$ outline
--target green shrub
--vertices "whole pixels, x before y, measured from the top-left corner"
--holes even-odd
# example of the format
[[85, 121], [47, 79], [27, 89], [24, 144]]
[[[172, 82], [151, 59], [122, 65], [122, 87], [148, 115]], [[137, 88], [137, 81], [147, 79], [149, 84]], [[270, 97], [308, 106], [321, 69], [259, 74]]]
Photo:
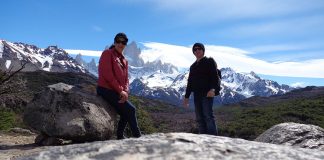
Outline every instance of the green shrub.
[[[149, 134], [157, 132], [157, 129], [154, 127], [153, 122], [153, 121], [147, 111], [146, 111], [144, 106], [142, 106], [139, 99], [135, 97], [131, 96], [130, 98], [130, 102], [137, 108], [136, 111], [138, 123], [140, 129], [142, 134]], [[125, 132], [125, 134], [126, 136], [131, 137], [131, 131], [128, 125]]]
[[218, 127], [220, 135], [225, 136], [242, 138], [252, 140], [265, 131], [274, 125], [281, 123], [287, 122], [291, 122], [307, 124], [311, 124], [319, 126], [323, 128], [324, 126], [324, 97], [320, 97], [316, 99], [302, 99], [289, 101], [278, 103], [269, 104], [262, 106], [251, 107], [229, 106], [225, 106], [215, 109], [216, 118], [221, 117], [226, 117], [224, 118], [215, 120], [219, 123]]
[[12, 111], [5, 109], [0, 109], [0, 130], [9, 130], [11, 128], [15, 127], [16, 123], [15, 122], [16, 118], [16, 114]]

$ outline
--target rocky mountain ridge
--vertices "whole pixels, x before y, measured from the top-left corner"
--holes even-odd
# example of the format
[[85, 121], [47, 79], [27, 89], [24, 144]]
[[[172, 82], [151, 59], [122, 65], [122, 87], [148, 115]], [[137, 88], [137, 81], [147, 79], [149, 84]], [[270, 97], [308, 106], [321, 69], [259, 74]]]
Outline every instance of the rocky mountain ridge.
[[267, 97], [256, 96], [245, 99], [239, 102], [238, 104], [243, 107], [245, 106], [252, 107], [256, 106], [256, 107], [265, 105], [265, 104], [269, 105], [270, 104], [282, 103], [288, 100], [293, 101], [295, 101], [305, 99], [309, 100], [314, 99], [321, 98], [319, 97], [324, 97], [324, 87], [322, 86], [306, 86], [308, 87], [292, 90], [292, 91], [282, 95], [274, 95]]
[[76, 60], [69, 56], [67, 52], [57, 46], [50, 46], [44, 49], [39, 48], [36, 46], [23, 43], [14, 43], [3, 40], [0, 40], [0, 69], [4, 71], [12, 70], [12, 71], [16, 70], [20, 67], [22, 63], [27, 63], [22, 71], [33, 71], [42, 70], [52, 72], [74, 72], [89, 73], [86, 69], [77, 63]]

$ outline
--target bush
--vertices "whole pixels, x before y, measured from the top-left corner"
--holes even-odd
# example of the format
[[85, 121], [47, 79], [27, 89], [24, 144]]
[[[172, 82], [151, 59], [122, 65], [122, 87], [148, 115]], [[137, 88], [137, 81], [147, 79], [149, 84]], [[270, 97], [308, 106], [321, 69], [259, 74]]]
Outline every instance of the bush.
[[273, 104], [268, 104], [264, 106], [249, 107], [233, 106], [225, 106], [215, 109], [216, 118], [221, 117], [226, 117], [217, 120], [220, 133], [221, 136], [237, 137], [252, 140], [271, 127], [277, 124], [287, 122], [291, 122], [316, 125], [324, 128], [324, 97], [320, 97], [316, 99], [304, 99], [294, 100]]
[[[137, 108], [136, 111], [138, 123], [140, 129], [142, 134], [149, 134], [157, 132], [157, 129], [154, 127], [153, 122], [149, 114], [148, 113], [141, 104], [139, 99], [135, 97], [131, 96], [130, 98], [130, 102]], [[131, 137], [131, 131], [128, 125], [125, 132], [125, 134], [126, 136]]]
[[14, 112], [7, 109], [0, 109], [0, 130], [9, 130], [9, 129], [17, 126], [16, 120], [17, 118], [16, 119], [17, 115]]

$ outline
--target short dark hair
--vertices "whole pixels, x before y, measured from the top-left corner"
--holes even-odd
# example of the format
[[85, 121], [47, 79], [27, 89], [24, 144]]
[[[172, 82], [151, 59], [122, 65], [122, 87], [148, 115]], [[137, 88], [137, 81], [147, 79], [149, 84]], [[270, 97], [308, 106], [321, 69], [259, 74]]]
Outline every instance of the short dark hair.
[[117, 34], [116, 35], [114, 39], [114, 43], [115, 42], [120, 38], [123, 38], [126, 42], [127, 44], [128, 40], [128, 39], [125, 33], [121, 32]]
[[194, 52], [194, 48], [197, 47], [201, 48], [203, 51], [204, 52], [205, 52], [205, 48], [203, 44], [202, 43], [198, 43], [198, 42], [194, 44], [192, 48], [192, 52]]

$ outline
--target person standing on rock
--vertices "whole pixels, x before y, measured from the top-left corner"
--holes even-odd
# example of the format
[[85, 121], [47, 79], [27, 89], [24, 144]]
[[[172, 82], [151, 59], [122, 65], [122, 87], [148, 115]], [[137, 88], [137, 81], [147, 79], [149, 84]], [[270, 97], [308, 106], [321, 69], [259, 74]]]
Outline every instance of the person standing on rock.
[[204, 56], [205, 50], [205, 46], [201, 43], [195, 43], [192, 48], [192, 51], [196, 58], [196, 60], [190, 67], [189, 77], [188, 79], [186, 91], [183, 102], [185, 107], [189, 107], [189, 99], [191, 92], [193, 92], [194, 98], [195, 109], [196, 121], [198, 122], [199, 132], [200, 134], [204, 134], [217, 135], [217, 127], [214, 119], [214, 115], [212, 107], [213, 107], [213, 102], [214, 96], [219, 95], [220, 85], [219, 72], [218, 74], [217, 65], [213, 58], [210, 57], [208, 58]]
[[117, 33], [114, 39], [114, 44], [108, 49], [104, 50], [99, 60], [98, 75], [97, 94], [101, 96], [111, 105], [112, 105], [120, 116], [117, 129], [117, 139], [124, 139], [124, 131], [128, 122], [133, 137], [140, 137], [141, 135], [138, 125], [136, 115], [136, 110], [135, 106], [128, 101], [129, 91], [128, 66], [128, 62], [123, 54], [123, 51], [127, 45], [128, 39], [125, 33]]

